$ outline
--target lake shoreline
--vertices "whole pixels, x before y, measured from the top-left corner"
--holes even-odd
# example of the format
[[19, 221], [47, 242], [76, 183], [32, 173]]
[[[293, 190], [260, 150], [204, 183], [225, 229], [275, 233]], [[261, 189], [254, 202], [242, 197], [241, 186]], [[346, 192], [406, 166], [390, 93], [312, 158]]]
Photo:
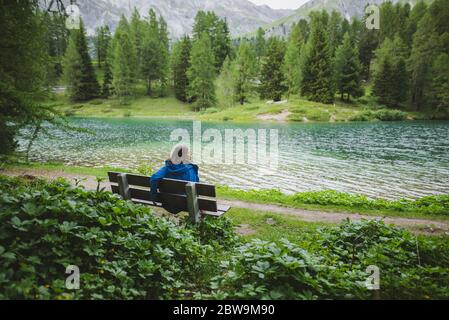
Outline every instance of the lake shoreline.
[[[262, 206], [276, 206], [295, 209], [329, 213], [360, 214], [368, 216], [377, 216], [418, 219], [425, 219], [439, 221], [449, 221], [449, 214], [444, 213], [449, 211], [449, 207], [443, 207], [449, 205], [449, 194], [421, 197], [414, 200], [388, 200], [380, 198], [371, 199], [363, 195], [349, 194], [331, 190], [312, 192], [301, 192], [291, 195], [284, 194], [277, 190], [245, 190], [231, 188], [227, 186], [217, 185], [217, 198], [225, 201], [247, 203], [249, 209], [258, 204]], [[75, 166], [68, 166], [61, 163], [25, 163], [15, 160], [3, 161], [0, 173], [13, 176], [20, 176], [39, 177], [52, 180], [60, 177], [74, 183], [78, 181], [89, 189], [95, 189], [99, 180], [102, 187], [108, 187], [107, 178], [107, 171], [113, 171], [142, 174], [136, 171], [117, 168], [95, 168]], [[427, 205], [432, 204], [432, 211], [426, 207], [415, 207], [407, 205], [419, 201], [423, 202]], [[446, 205], [437, 210], [435, 205], [447, 201]], [[288, 208], [284, 210], [279, 210], [289, 212]]]
[[82, 102], [71, 102], [63, 95], [55, 93], [54, 98], [43, 103], [52, 107], [68, 117], [131, 118], [142, 118], [164, 120], [195, 120], [219, 122], [225, 123], [229, 122], [244, 123], [328, 123], [385, 121], [418, 120], [449, 120], [449, 114], [445, 112], [419, 111], [387, 108], [371, 100], [361, 103], [356, 101], [350, 102], [337, 101], [333, 104], [324, 104], [303, 99], [299, 97], [293, 97], [281, 103], [271, 103], [255, 98], [243, 105], [236, 104], [228, 107], [215, 106], [202, 111], [193, 111], [191, 105], [181, 102], [172, 96], [160, 98], [153, 98], [146, 96], [140, 96], [130, 97], [125, 103], [115, 98], [103, 99], [98, 99]]

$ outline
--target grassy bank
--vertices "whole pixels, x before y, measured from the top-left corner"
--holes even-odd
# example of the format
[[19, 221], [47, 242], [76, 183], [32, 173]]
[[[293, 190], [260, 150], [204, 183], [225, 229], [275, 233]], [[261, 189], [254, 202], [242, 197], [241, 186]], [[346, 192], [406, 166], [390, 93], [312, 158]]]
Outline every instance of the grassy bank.
[[364, 98], [352, 103], [345, 103], [338, 101], [333, 105], [327, 105], [293, 97], [287, 102], [275, 104], [260, 100], [256, 97], [252, 97], [250, 101], [243, 106], [237, 104], [225, 108], [218, 106], [199, 112], [193, 112], [191, 105], [180, 102], [172, 94], [163, 98], [152, 98], [141, 94], [122, 100], [116, 98], [106, 99], [97, 99], [81, 103], [70, 102], [63, 94], [55, 94], [52, 100], [46, 102], [47, 105], [53, 106], [67, 116], [90, 117], [143, 117], [189, 119], [197, 119], [207, 121], [225, 121], [246, 122], [263, 121], [286, 122], [335, 122], [358, 121], [385, 121], [423, 119], [442, 119], [447, 118], [446, 114], [436, 114], [425, 112], [410, 112], [385, 109], [368, 98]]
[[367, 215], [397, 217], [434, 219], [443, 220], [449, 220], [449, 194], [423, 197], [413, 200], [403, 199], [397, 200], [375, 199], [371, 199], [363, 195], [355, 195], [332, 190], [305, 192], [301, 192], [290, 195], [285, 194], [277, 190], [242, 190], [232, 189], [226, 186], [218, 186], [218, 197], [230, 200], [237, 200], [258, 203], [279, 205], [289, 207], [317, 211], [358, 213]]
[[[415, 200], [403, 200], [391, 201], [383, 199], [370, 199], [362, 195], [354, 195], [333, 191], [302, 192], [291, 195], [285, 194], [277, 190], [242, 190], [232, 189], [226, 186], [217, 186], [217, 195], [220, 199], [235, 200], [257, 203], [270, 204], [315, 211], [355, 213], [376, 216], [401, 217], [412, 218], [423, 218], [433, 220], [449, 220], [449, 195], [445, 195], [425, 197]], [[3, 169], [28, 170], [32, 170], [38, 173], [53, 173], [57, 175], [72, 174], [83, 176], [94, 176], [100, 178], [107, 178], [107, 172], [112, 171], [131, 172], [123, 169], [106, 167], [102, 168], [92, 168], [86, 167], [68, 166], [58, 163], [19, 163], [15, 161], [9, 161], [2, 164]], [[136, 173], [142, 172], [134, 171]]]

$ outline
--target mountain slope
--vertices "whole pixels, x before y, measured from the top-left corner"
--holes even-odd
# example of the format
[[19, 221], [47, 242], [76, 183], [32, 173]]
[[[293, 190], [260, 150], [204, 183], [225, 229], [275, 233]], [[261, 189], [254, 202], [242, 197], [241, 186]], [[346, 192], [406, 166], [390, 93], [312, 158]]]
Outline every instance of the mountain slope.
[[[292, 14], [294, 10], [276, 10], [266, 6], [258, 6], [246, 0], [132, 0], [77, 0], [76, 3], [80, 9], [81, 13], [89, 34], [93, 33], [96, 27], [107, 24], [114, 30], [122, 13], [129, 18], [134, 7], [136, 7], [142, 16], [147, 16], [150, 8], [153, 8], [158, 14], [163, 16], [167, 22], [172, 38], [178, 38], [184, 34], [190, 32], [197, 11], [201, 10], [208, 11], [213, 11], [219, 16], [227, 19], [230, 29], [232, 35], [244, 34], [256, 29], [260, 26], [271, 23], [280, 18]], [[63, 1], [67, 3], [70, 1]]]
[[[379, 5], [388, 0], [310, 0], [295, 11], [295, 13], [289, 16], [284, 17], [264, 27], [269, 35], [276, 35], [285, 36], [289, 31], [291, 24], [303, 18], [307, 18], [310, 12], [318, 10], [325, 10], [330, 13], [334, 10], [338, 11], [348, 20], [353, 17], [362, 17], [364, 14], [364, 10], [368, 4]], [[413, 5], [419, 0], [389, 0], [393, 3], [403, 3], [407, 2]], [[431, 2], [433, 0], [424, 0], [427, 2]]]

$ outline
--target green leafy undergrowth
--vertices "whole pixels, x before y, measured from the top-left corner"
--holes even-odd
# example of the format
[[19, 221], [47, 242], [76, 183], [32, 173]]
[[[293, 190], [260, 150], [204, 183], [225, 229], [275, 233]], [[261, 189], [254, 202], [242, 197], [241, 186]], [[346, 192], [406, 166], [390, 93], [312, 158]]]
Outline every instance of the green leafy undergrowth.
[[[210, 267], [208, 258], [214, 252], [211, 246], [199, 242], [192, 231], [178, 226], [166, 219], [154, 216], [147, 208], [124, 201], [108, 192], [93, 192], [71, 186], [63, 181], [48, 183], [38, 181], [25, 183], [17, 179], [0, 177], [0, 288], [0, 298], [25, 299], [69, 298], [74, 299], [124, 299], [147, 298], [151, 299], [188, 297], [190, 291], [205, 281]], [[81, 290], [69, 291], [65, 289], [66, 269], [67, 265], [77, 265], [81, 271]]]
[[[26, 180], [0, 176], [0, 299], [194, 299], [198, 298], [233, 299], [370, 299], [373, 293], [364, 285], [369, 273], [366, 267], [374, 265], [380, 269], [380, 298], [396, 298], [443, 299], [449, 297], [449, 243], [446, 237], [416, 237], [404, 230], [376, 221], [345, 222], [338, 226], [327, 226], [299, 235], [294, 243], [284, 239], [269, 241], [255, 239], [245, 242], [234, 234], [232, 220], [225, 218], [205, 218], [197, 226], [185, 221], [176, 224], [165, 218], [154, 215], [147, 207], [120, 200], [117, 196], [103, 190], [89, 191], [73, 186], [62, 180], [49, 183], [41, 180]], [[68, 290], [65, 285], [66, 269], [71, 264], [80, 268], [80, 290]]]
[[237, 248], [231, 258], [221, 263], [222, 273], [212, 280], [212, 293], [205, 296], [221, 299], [239, 299], [243, 298], [264, 299], [372, 299], [372, 291], [367, 290], [366, 281], [372, 272], [366, 268], [373, 266], [379, 268], [380, 282], [379, 296], [384, 299], [447, 299], [449, 291], [449, 245], [448, 240], [417, 238], [404, 230], [387, 225], [379, 221], [370, 221], [352, 222], [348, 220], [338, 227], [324, 227], [300, 246], [286, 240], [271, 242], [255, 239]]

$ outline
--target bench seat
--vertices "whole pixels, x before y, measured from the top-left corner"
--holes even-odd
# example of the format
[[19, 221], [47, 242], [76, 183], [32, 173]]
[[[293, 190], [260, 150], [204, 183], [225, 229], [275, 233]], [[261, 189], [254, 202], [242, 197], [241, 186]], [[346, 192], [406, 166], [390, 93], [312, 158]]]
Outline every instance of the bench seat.
[[155, 202], [150, 200], [150, 177], [141, 175], [116, 172], [108, 172], [109, 180], [111, 184], [111, 192], [121, 195], [123, 199], [131, 200], [136, 203], [152, 206], [164, 208], [173, 213], [184, 211], [189, 212], [193, 220], [198, 223], [200, 215], [221, 216], [229, 210], [230, 206], [218, 204], [216, 200], [216, 191], [214, 185], [169, 179], [164, 179], [160, 181]]

